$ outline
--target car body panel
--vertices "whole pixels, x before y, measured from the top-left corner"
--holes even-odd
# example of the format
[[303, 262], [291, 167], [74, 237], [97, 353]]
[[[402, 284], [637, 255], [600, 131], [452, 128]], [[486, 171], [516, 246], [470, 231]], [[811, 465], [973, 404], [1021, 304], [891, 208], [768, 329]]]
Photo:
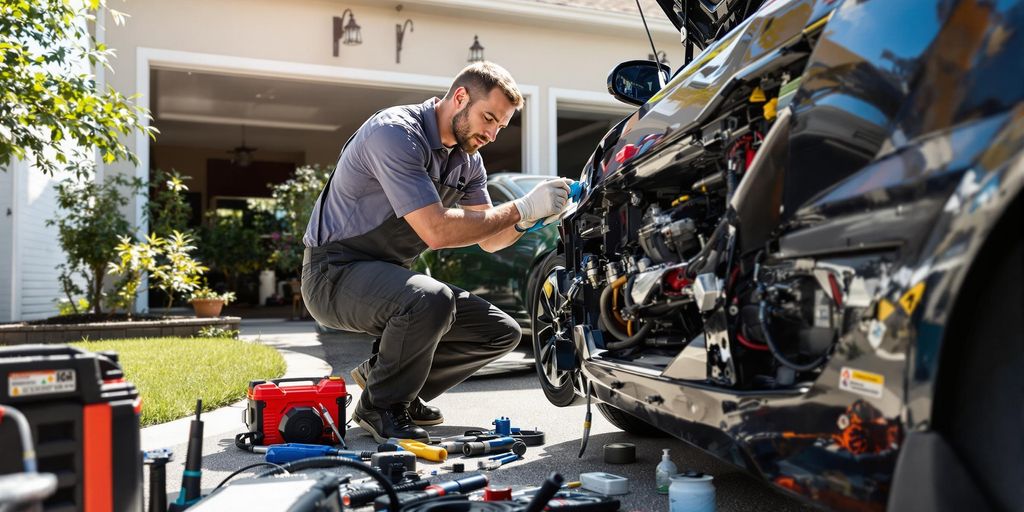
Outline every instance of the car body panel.
[[[679, 72], [663, 90], [606, 136], [583, 173], [590, 199], [604, 186], [628, 187], [667, 172], [685, 173], [692, 148], [706, 141], [700, 126], [716, 116], [717, 103], [750, 69], [799, 49], [799, 37], [828, 16], [790, 106], [792, 113], [778, 198], [754, 212], [741, 212], [739, 223], [769, 222], [779, 259], [811, 259], [848, 271], [853, 278], [844, 305], [844, 321], [835, 352], [816, 379], [785, 390], [734, 391], [691, 376], [702, 367], [703, 344], [692, 343], [662, 371], [608, 357], [600, 338], [581, 317], [574, 331], [585, 378], [594, 385], [596, 397], [743, 467], [798, 495], [837, 510], [882, 510], [887, 506], [899, 451], [908, 433], [931, 428], [944, 345], [959, 304], [970, 299], [959, 294], [981, 250], [991, 250], [993, 230], [1021, 199], [1024, 177], [1024, 3], [928, 0], [896, 3], [875, 0], [839, 2], [794, 0], [769, 3]], [[723, 313], [705, 318], [705, 340], [709, 343], [726, 328]], [[615, 160], [626, 144], [640, 148], [632, 159]], [[562, 228], [567, 255], [575, 255], [572, 231]], [[585, 200], [566, 224], [596, 206]]]

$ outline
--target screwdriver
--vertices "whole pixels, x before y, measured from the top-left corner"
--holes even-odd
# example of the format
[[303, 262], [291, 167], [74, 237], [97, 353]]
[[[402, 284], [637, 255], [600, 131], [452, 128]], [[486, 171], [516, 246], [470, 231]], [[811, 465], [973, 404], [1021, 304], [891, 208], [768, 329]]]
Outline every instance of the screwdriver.
[[448, 454], [446, 449], [435, 446], [431, 446], [421, 442], [413, 440], [405, 439], [389, 438], [387, 443], [399, 446], [405, 450], [410, 452], [423, 459], [438, 462], [442, 462], [446, 461]]

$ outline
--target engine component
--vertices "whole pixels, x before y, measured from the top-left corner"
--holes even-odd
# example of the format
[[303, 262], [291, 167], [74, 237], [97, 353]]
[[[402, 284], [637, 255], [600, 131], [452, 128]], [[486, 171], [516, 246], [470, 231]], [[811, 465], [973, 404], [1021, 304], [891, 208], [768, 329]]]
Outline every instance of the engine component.
[[605, 268], [606, 274], [606, 278], [608, 283], [612, 283], [619, 279], [621, 275], [622, 269], [620, 264], [616, 262], [609, 262]]
[[628, 291], [634, 304], [646, 304], [649, 300], [654, 292], [658, 289], [661, 282], [661, 279], [667, 270], [666, 268], [657, 268], [657, 269], [646, 271], [636, 275], [633, 279], [632, 285]]
[[589, 255], [586, 260], [585, 268], [588, 279], [592, 286], [592, 287], [597, 288], [600, 283], [598, 265], [597, 259]]
[[677, 261], [700, 246], [697, 234], [697, 227], [693, 219], [685, 218], [674, 220], [667, 214], [662, 214], [657, 206], [651, 206], [645, 219], [645, 225], [639, 232], [639, 241], [644, 253], [656, 263]]
[[702, 312], [706, 312], [714, 308], [714, 307], [723, 294], [723, 281], [711, 273], [705, 273], [697, 276], [695, 281], [693, 290], [694, 296], [698, 309]]

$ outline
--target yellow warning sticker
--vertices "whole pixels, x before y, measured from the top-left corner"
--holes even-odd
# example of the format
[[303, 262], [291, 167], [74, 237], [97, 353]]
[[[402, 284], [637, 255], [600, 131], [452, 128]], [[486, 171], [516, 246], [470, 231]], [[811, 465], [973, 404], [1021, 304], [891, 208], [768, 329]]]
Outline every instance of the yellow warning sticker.
[[884, 376], [877, 374], [844, 366], [841, 370], [839, 384], [840, 389], [859, 394], [877, 398], [881, 398], [883, 394], [884, 384]]
[[889, 301], [885, 299], [881, 299], [878, 304], [877, 309], [877, 319], [883, 322], [895, 311], [895, 306]]
[[920, 282], [909, 290], [900, 298], [899, 302], [907, 315], [911, 315], [922, 299], [925, 288], [925, 282]]

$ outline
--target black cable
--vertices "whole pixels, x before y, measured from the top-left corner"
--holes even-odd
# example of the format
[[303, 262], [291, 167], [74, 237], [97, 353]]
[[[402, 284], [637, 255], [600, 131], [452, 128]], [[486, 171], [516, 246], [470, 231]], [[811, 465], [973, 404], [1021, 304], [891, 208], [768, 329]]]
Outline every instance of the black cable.
[[775, 344], [770, 332], [767, 315], [767, 303], [763, 298], [759, 304], [759, 321], [761, 325], [762, 333], [773, 357], [781, 364], [796, 371], [809, 371], [819, 366], [826, 361], [826, 354], [820, 357], [811, 363], [803, 365], [795, 364], [787, 358], [780, 352]]
[[388, 510], [399, 512], [399, 499], [391, 482], [380, 472], [365, 463], [342, 457], [331, 457], [314, 457], [291, 462], [283, 465], [278, 468], [260, 474], [255, 477], [260, 478], [275, 475], [282, 471], [299, 471], [312, 468], [324, 468], [342, 466], [358, 470], [368, 475], [378, 483], [388, 496], [389, 502]]
[[616, 319], [611, 311], [611, 296], [613, 292], [611, 283], [609, 284], [602, 293], [599, 301], [600, 307], [600, 314], [605, 320], [605, 327], [611, 332], [613, 336], [621, 340], [617, 342], [605, 342], [605, 348], [609, 350], [618, 350], [632, 347], [642, 342], [653, 327], [653, 322], [647, 322], [631, 337], [626, 333], [622, 332], [615, 323]]
[[244, 467], [237, 470], [229, 475], [220, 482], [214, 489], [214, 492], [221, 487], [231, 479], [244, 471], [254, 468], [258, 467], [267, 466], [272, 466], [279, 470], [284, 468], [280, 465], [269, 462], [258, 462]]

